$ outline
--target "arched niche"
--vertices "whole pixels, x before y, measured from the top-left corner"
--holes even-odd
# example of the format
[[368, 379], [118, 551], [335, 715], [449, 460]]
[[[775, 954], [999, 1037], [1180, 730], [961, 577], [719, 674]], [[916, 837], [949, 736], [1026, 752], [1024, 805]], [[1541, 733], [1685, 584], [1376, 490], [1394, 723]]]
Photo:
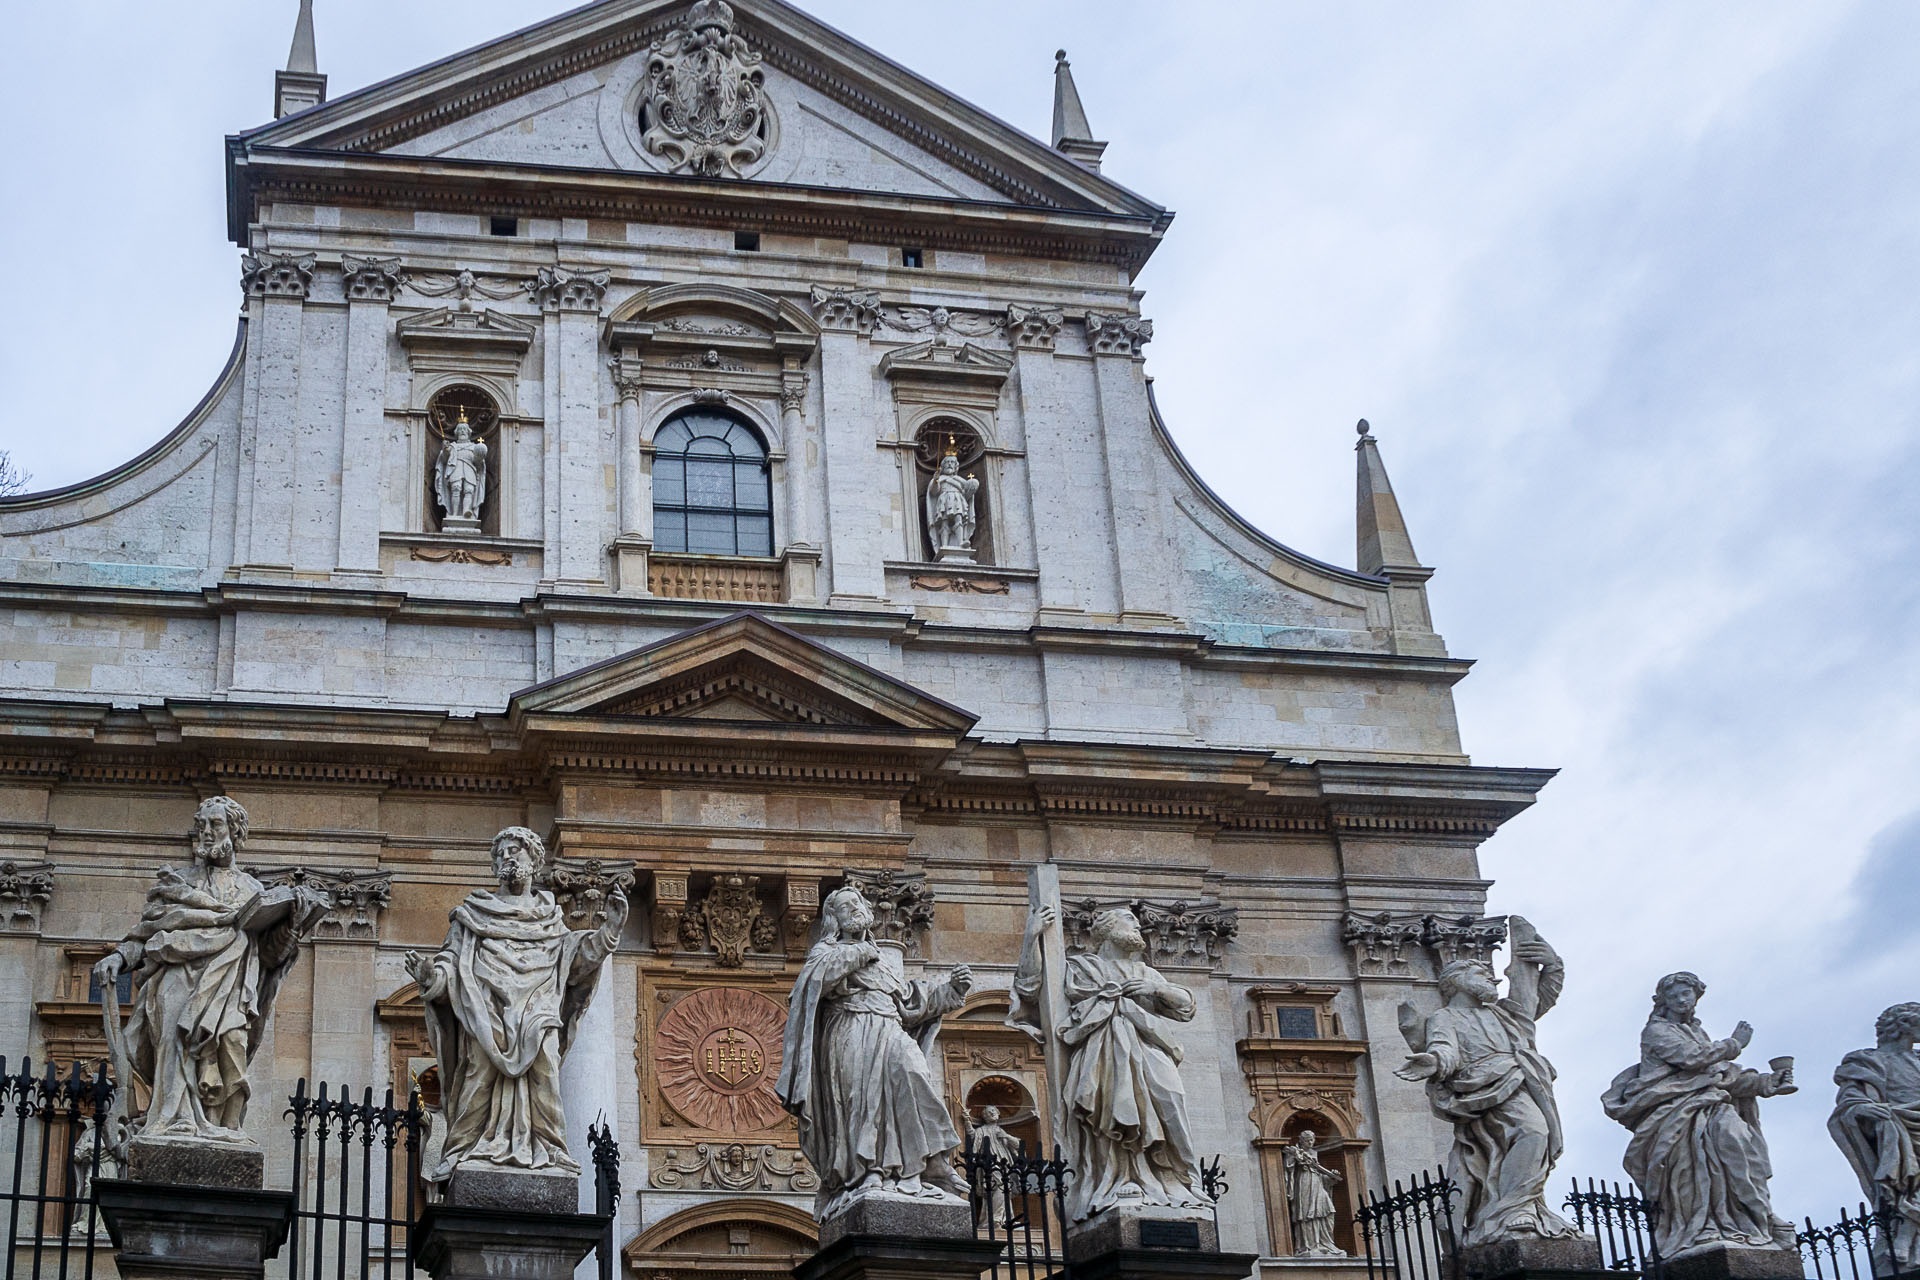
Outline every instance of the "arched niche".
[[784, 1202], [758, 1198], [727, 1199], [698, 1205], [668, 1217], [637, 1235], [621, 1252], [631, 1273], [652, 1280], [772, 1280], [789, 1276], [794, 1268], [818, 1250], [818, 1229], [809, 1212]]
[[944, 1018], [938, 1044], [946, 1091], [957, 1129], [964, 1135], [980, 1119], [979, 1110], [987, 1105], [998, 1105], [1017, 1096], [1031, 1109], [1031, 1115], [1017, 1118], [1003, 1115], [1002, 1124], [1013, 1135], [1039, 1143], [1044, 1150], [1053, 1146], [1043, 1050], [1030, 1036], [1006, 1025], [1011, 999], [1006, 990], [972, 992], [958, 1011]]

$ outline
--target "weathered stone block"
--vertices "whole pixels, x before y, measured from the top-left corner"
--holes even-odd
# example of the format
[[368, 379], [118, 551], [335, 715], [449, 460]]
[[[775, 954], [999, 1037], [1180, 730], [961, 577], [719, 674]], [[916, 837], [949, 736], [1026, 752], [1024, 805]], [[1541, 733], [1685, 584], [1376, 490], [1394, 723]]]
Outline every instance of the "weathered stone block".
[[214, 1187], [257, 1190], [264, 1186], [264, 1151], [254, 1146], [229, 1143], [219, 1143], [193, 1139], [140, 1136], [131, 1141], [128, 1153], [128, 1179], [136, 1182], [181, 1186]]
[[502, 1209], [528, 1213], [573, 1214], [579, 1209], [579, 1174], [533, 1170], [493, 1169], [463, 1166], [456, 1169], [448, 1184], [447, 1203], [453, 1207], [479, 1209]]

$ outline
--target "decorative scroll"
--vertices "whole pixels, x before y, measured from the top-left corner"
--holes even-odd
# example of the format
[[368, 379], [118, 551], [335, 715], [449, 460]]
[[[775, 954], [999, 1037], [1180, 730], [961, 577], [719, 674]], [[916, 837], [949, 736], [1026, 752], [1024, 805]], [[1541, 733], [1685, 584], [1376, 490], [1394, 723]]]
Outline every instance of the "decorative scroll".
[[508, 551], [482, 548], [415, 546], [410, 551], [411, 560], [434, 563], [476, 564], [494, 566], [511, 566], [513, 562], [512, 553]]
[[950, 592], [964, 594], [1005, 595], [1010, 594], [1010, 583], [1003, 579], [995, 579], [916, 575], [909, 579], [910, 588], [939, 592]]
[[819, 1178], [799, 1152], [784, 1152], [771, 1145], [701, 1143], [693, 1147], [656, 1150], [651, 1154], [650, 1183], [654, 1188], [671, 1190], [682, 1189], [807, 1193], [818, 1190]]

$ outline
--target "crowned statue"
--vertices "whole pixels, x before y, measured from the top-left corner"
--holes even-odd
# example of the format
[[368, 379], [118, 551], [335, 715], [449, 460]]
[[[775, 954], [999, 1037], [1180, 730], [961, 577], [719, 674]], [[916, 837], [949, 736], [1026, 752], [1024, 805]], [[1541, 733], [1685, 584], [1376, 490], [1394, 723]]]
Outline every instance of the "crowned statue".
[[[218, 795], [201, 803], [193, 818], [191, 864], [184, 869], [161, 868], [138, 924], [92, 970], [102, 994], [105, 1033], [116, 1078], [121, 1081], [105, 1138], [113, 1155], [124, 1160], [130, 1145], [172, 1138], [253, 1146], [242, 1128], [250, 1092], [246, 1071], [262, 1040], [278, 989], [297, 955], [298, 945], [317, 925], [329, 905], [322, 895], [305, 885], [267, 888], [235, 862], [248, 837], [248, 813], [234, 799]], [[121, 1025], [117, 983], [128, 972], [134, 979], [131, 1016]], [[136, 1092], [133, 1082], [148, 1098], [145, 1114], [131, 1118], [126, 1111]], [[140, 1177], [137, 1151], [132, 1176]]]
[[972, 983], [964, 964], [939, 981], [908, 980], [904, 975], [904, 949], [897, 943], [873, 939], [874, 909], [857, 887], [848, 886], [831, 893], [822, 905], [818, 939], [809, 952], [792, 990], [777, 1097], [797, 1118], [800, 1147], [821, 1179], [814, 1214], [823, 1223], [873, 1194], [957, 1203], [966, 1199], [967, 1187], [953, 1163], [962, 1142], [944, 1102], [942, 1083], [931, 1060], [941, 1018], [959, 1007]]
[[559, 1086], [561, 1060], [596, 987], [603, 960], [614, 950], [628, 914], [628, 902], [617, 885], [609, 895], [604, 922], [598, 928], [570, 931], [552, 893], [535, 885], [547, 858], [543, 843], [531, 829], [510, 826], [495, 836], [490, 854], [498, 888], [474, 891], [451, 914], [445, 943], [433, 954], [407, 953], [406, 967], [418, 985], [430, 1048], [440, 1068], [446, 1131], [438, 1160], [424, 1171], [428, 1182], [445, 1183], [464, 1170], [537, 1170], [577, 1175], [581, 1167], [569, 1152]]
[[435, 464], [433, 475], [434, 495], [443, 512], [442, 530], [446, 532], [479, 532], [480, 512], [486, 496], [488, 447], [473, 438], [473, 430], [462, 405], [451, 438], [444, 442]]
[[974, 560], [973, 540], [976, 523], [976, 500], [981, 481], [971, 475], [963, 476], [959, 473], [959, 461], [952, 438], [926, 491], [924, 502], [927, 527], [936, 557], [942, 563], [970, 563]]

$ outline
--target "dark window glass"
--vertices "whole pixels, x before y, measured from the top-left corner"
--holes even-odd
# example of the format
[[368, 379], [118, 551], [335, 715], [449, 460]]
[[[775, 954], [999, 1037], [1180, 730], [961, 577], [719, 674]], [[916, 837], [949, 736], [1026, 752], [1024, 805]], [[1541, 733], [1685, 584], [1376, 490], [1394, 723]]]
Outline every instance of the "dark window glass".
[[924, 266], [923, 250], [916, 248], [904, 248], [902, 252], [902, 262], [904, 267], [918, 269]]
[[761, 246], [759, 232], [736, 232], [735, 239], [735, 250], [746, 252], [758, 252]]
[[[131, 1004], [133, 973], [129, 971], [120, 973], [115, 984], [118, 1001], [123, 1007]], [[103, 1003], [103, 989], [98, 977], [89, 974], [88, 1002], [98, 1004]]]
[[1275, 1009], [1278, 1038], [1299, 1039], [1318, 1038], [1318, 1026], [1316, 1012], [1313, 1008], [1281, 1007]]
[[518, 221], [514, 218], [494, 216], [490, 221], [490, 231], [493, 236], [504, 237], [518, 236]]
[[700, 407], [679, 413], [656, 432], [654, 469], [655, 547], [660, 552], [723, 555], [769, 556], [773, 553], [770, 478], [765, 445], [751, 428], [721, 412]]

